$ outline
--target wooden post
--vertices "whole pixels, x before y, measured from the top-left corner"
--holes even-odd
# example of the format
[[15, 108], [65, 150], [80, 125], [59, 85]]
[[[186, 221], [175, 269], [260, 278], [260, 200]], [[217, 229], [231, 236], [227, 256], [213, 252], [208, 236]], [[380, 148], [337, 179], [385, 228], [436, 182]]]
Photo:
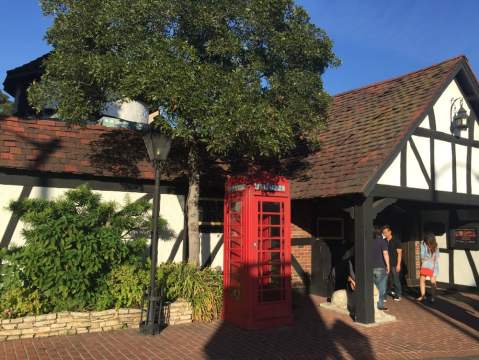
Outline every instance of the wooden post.
[[373, 232], [372, 203], [372, 198], [368, 197], [361, 202], [354, 206], [354, 232], [355, 236], [354, 240], [355, 252], [355, 270], [357, 288], [355, 292], [356, 308], [356, 321], [367, 324], [375, 322], [374, 314], [375, 308], [373, 290], [373, 276], [372, 269], [373, 247], [374, 243]]

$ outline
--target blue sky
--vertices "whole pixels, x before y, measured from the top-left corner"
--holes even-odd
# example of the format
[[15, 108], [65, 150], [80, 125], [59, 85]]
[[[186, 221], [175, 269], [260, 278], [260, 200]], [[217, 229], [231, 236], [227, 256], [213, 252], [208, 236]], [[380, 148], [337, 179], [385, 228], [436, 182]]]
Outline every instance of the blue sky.
[[[476, 17], [479, 12], [479, 0], [401, 0], [397, 1], [369, 0], [297, 0], [299, 4], [305, 7], [311, 15], [312, 21], [325, 30], [334, 41], [336, 54], [342, 59], [342, 65], [338, 68], [328, 70], [324, 76], [325, 87], [332, 95], [341, 92], [422, 68], [460, 54], [466, 54], [474, 71], [479, 74], [479, 43], [477, 39], [478, 31]], [[4, 80], [7, 70], [25, 63], [47, 52], [49, 48], [43, 38], [46, 30], [50, 24], [50, 20], [42, 16], [37, 0], [0, 0], [0, 13], [2, 17], [0, 24], [0, 33], [2, 37], [0, 56], [0, 84]]]

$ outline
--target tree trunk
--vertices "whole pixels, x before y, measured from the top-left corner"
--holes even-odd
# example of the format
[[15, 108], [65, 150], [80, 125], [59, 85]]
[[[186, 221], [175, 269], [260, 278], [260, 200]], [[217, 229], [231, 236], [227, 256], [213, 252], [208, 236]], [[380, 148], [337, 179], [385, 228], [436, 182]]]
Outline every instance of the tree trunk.
[[188, 262], [196, 266], [199, 266], [200, 245], [199, 222], [199, 193], [200, 177], [198, 153], [195, 146], [190, 146], [188, 158], [189, 174], [189, 183], [187, 201], [187, 213], [188, 235]]

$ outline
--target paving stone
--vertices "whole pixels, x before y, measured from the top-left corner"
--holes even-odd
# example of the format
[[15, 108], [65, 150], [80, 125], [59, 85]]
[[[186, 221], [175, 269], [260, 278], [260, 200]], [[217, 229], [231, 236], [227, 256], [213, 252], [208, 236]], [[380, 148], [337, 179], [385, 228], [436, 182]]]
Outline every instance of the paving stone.
[[159, 359], [163, 360], [178, 359], [319, 359], [375, 359], [379, 360], [404, 359], [423, 359], [469, 357], [479, 356], [479, 295], [467, 294], [467, 301], [465, 296], [449, 297], [440, 297], [435, 305], [422, 305], [406, 297], [399, 303], [387, 301], [391, 314], [397, 317], [398, 321], [367, 328], [354, 323], [349, 316], [323, 308], [316, 297], [306, 298], [294, 308], [294, 324], [285, 327], [255, 331], [245, 331], [221, 321], [206, 323], [196, 322], [166, 327], [158, 336], [142, 336], [137, 329], [118, 330], [105, 333], [99, 330], [94, 334], [80, 334], [72, 336], [54, 336], [44, 339], [25, 339], [10, 341], [0, 344], [0, 359], [13, 360], [23, 359], [20, 354], [38, 354], [39, 358], [47, 360], [60, 359]]

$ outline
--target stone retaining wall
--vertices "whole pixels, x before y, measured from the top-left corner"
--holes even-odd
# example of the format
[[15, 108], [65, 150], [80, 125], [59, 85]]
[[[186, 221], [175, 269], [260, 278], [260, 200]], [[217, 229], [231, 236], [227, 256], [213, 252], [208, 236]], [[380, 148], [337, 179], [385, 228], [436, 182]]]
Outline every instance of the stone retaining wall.
[[[98, 332], [114, 330], [126, 328], [138, 328], [141, 314], [141, 309], [112, 309], [98, 312], [64, 312], [10, 319], [1, 320], [0, 325], [0, 341], [61, 335], [67, 335]], [[164, 307], [165, 320], [168, 325], [187, 323], [192, 322], [192, 311], [190, 305], [185, 301], [177, 301]]]

